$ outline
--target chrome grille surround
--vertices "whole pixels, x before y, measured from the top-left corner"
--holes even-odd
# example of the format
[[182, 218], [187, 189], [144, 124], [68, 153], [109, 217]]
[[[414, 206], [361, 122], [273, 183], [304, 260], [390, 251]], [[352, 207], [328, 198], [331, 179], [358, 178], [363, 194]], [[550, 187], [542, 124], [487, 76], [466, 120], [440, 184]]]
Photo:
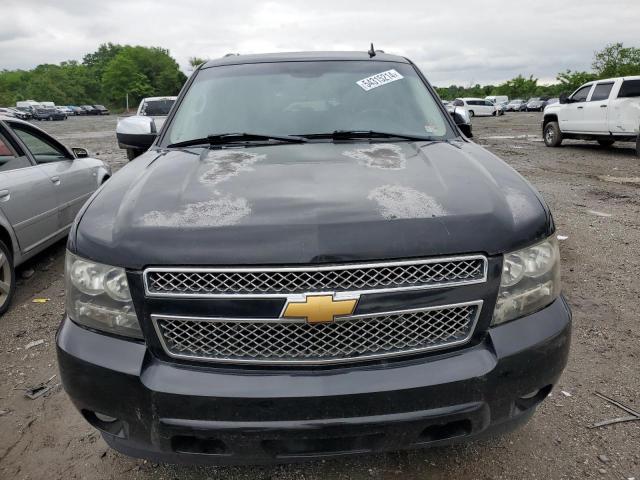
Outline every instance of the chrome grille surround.
[[238, 268], [234, 267], [213, 268], [165, 267], [151, 267], [146, 269], [143, 276], [146, 296], [161, 297], [219, 298], [240, 297], [288, 297], [296, 295], [331, 291], [337, 293], [343, 292], [374, 293], [390, 291], [435, 288], [486, 282], [487, 276], [487, 258], [481, 255], [361, 264], [347, 264], [315, 266]]
[[345, 363], [411, 354], [447, 348], [468, 342], [473, 334], [482, 306], [482, 300], [452, 305], [343, 317], [332, 323], [310, 324], [298, 319], [259, 319], [188, 317], [165, 315], [152, 315], [153, 323], [164, 350], [170, 357], [190, 360], [242, 364], [293, 364], [304, 365]]

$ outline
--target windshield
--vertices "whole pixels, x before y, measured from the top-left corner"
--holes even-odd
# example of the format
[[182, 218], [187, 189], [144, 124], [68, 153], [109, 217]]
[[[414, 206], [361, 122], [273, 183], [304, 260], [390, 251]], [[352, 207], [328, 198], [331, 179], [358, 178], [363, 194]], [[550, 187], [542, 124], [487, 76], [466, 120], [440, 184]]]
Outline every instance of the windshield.
[[167, 99], [163, 100], [157, 100], [149, 101], [145, 102], [141, 112], [142, 115], [151, 116], [164, 116], [168, 115], [170, 109], [175, 101], [174, 99]]
[[355, 61], [325, 61], [321, 62], [285, 62], [221, 66], [201, 70], [186, 94], [165, 134], [162, 142], [164, 146], [219, 133], [244, 132], [275, 135], [301, 135], [322, 134], [338, 130], [379, 131], [424, 137], [449, 138], [455, 135], [436, 101], [411, 65], [402, 63]]

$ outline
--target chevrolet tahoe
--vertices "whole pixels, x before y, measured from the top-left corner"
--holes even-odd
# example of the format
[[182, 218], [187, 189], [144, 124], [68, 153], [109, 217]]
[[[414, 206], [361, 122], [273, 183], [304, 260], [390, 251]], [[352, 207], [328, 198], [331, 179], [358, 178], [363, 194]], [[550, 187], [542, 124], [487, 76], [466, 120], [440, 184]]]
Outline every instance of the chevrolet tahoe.
[[539, 192], [504, 162], [468, 139], [469, 128], [446, 110], [422, 72], [407, 58], [373, 51], [233, 55], [204, 63], [191, 76], [149, 149], [100, 188], [79, 213], [69, 237], [66, 264], [67, 311], [57, 334], [58, 363], [64, 388], [83, 417], [100, 432], [111, 447], [131, 456], [172, 463], [263, 463], [443, 445], [498, 434], [526, 423], [560, 378], [570, 348], [571, 312], [561, 292], [559, 251], [552, 214]]

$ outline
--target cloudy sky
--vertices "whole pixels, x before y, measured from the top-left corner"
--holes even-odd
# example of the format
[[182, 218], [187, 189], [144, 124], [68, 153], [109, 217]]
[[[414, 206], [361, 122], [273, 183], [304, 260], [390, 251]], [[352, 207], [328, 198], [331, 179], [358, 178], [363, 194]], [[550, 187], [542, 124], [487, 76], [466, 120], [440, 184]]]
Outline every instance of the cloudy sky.
[[416, 62], [435, 85], [490, 83], [500, 82], [521, 73], [552, 82], [557, 72], [567, 69], [589, 69], [594, 51], [617, 40], [640, 48], [640, 0], [471, 0], [443, 1], [415, 0], [284, 0], [278, 1], [220, 0], [102, 0], [0, 0], [2, 4], [0, 19], [0, 69], [31, 68], [41, 63], [56, 63], [70, 59], [81, 60], [84, 54], [93, 51], [103, 42], [167, 47], [187, 73], [189, 57], [215, 58], [229, 52], [247, 53], [307, 50], [366, 50], [372, 40], [377, 49], [407, 56]]

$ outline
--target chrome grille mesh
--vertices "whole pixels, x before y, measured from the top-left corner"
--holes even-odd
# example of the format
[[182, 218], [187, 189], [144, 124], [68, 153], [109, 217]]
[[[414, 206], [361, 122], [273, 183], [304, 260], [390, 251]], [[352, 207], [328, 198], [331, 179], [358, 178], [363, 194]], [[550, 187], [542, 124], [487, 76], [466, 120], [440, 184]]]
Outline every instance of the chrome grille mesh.
[[319, 363], [352, 361], [435, 349], [465, 342], [470, 338], [481, 306], [477, 303], [442, 308], [346, 318], [334, 323], [314, 324], [268, 320], [153, 318], [167, 354], [175, 357], [242, 363]]
[[290, 294], [329, 291], [372, 290], [444, 285], [451, 283], [463, 283], [484, 280], [486, 261], [482, 256], [465, 258], [430, 261], [402, 262], [379, 264], [327, 267], [298, 267], [294, 268], [238, 270], [228, 269], [165, 269], [157, 268], [149, 269], [145, 272], [147, 293], [154, 295], [192, 295], [197, 296], [239, 294]]

